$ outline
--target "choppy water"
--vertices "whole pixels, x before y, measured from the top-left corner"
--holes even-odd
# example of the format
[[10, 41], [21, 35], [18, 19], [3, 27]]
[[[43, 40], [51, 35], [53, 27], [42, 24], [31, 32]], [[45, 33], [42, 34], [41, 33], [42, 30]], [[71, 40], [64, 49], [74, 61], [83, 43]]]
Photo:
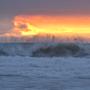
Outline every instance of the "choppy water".
[[0, 90], [90, 90], [90, 60], [89, 58], [85, 59], [87, 58], [39, 58], [21, 57], [0, 57]]

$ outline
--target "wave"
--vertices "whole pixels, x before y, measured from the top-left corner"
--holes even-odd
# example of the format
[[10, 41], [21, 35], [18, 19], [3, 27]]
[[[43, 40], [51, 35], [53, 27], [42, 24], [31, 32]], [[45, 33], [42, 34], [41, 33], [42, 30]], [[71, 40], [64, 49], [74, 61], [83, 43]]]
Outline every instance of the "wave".
[[90, 56], [90, 44], [88, 43], [2, 43], [4, 44], [0, 44], [0, 56], [23, 56], [38, 57], [65, 57], [69, 56], [76, 57], [81, 57]]

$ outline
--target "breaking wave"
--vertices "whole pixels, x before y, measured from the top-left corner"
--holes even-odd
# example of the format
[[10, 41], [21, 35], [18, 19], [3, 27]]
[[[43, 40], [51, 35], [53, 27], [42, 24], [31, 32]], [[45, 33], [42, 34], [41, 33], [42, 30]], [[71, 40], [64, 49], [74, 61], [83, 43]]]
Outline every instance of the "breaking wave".
[[4, 44], [0, 44], [0, 56], [23, 56], [38, 57], [65, 57], [69, 56], [76, 57], [81, 57], [90, 56], [90, 44], [88, 43], [2, 43]]

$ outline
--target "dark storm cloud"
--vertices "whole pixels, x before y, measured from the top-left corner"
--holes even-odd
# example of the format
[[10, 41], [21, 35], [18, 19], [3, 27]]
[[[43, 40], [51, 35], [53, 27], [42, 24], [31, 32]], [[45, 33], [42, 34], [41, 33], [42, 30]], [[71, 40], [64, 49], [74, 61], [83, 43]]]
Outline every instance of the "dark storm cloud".
[[83, 14], [81, 13], [85, 14], [89, 14], [90, 12], [90, 0], [0, 0], [0, 13], [3, 14], [8, 14], [6, 15], [11, 14], [11, 15], [24, 13], [35, 14], [40, 14], [44, 13], [51, 14], [49, 13], [53, 14], [55, 13], [66, 14], [74, 14], [72, 13], [81, 14], [79, 13]]

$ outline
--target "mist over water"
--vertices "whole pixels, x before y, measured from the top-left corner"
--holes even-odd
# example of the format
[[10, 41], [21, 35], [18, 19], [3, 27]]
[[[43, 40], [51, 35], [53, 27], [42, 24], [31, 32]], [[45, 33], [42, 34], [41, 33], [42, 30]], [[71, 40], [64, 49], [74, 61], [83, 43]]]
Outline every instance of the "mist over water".
[[48, 42], [56, 42], [61, 41], [59, 42], [70, 41], [85, 41], [89, 42], [90, 40], [90, 32], [89, 28], [90, 28], [89, 26], [90, 18], [89, 16], [62, 16], [56, 15], [58, 16], [46, 15], [28, 15], [20, 14], [22, 15], [17, 15], [10, 19], [8, 18], [4, 18], [0, 20], [0, 42], [42, 42], [43, 41]]

